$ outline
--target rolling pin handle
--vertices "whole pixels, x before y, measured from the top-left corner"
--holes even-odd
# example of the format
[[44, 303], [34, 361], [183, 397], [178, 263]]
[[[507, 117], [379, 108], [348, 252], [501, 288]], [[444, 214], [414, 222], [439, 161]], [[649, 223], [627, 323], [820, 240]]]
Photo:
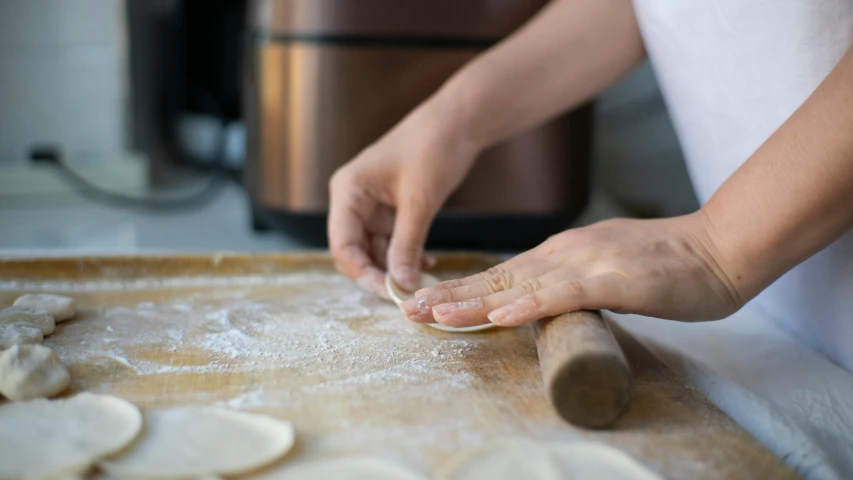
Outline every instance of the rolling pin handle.
[[630, 399], [632, 387], [630, 368], [620, 348], [608, 326], [599, 311], [578, 311], [539, 320], [533, 325], [544, 385], [553, 406], [561, 417], [572, 424], [587, 428], [604, 428], [610, 425], [626, 407]]

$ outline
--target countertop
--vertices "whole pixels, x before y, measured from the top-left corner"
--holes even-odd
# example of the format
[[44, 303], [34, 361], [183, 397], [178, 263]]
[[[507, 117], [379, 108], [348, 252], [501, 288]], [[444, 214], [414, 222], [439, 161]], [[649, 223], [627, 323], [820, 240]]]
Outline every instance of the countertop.
[[[853, 469], [853, 376], [747, 307], [727, 320], [700, 324], [685, 324], [631, 316], [618, 316], [613, 319], [690, 384], [701, 392], [805, 478], [851, 478]], [[239, 185], [229, 184], [207, 204], [197, 210], [179, 213], [148, 213], [109, 207], [86, 200], [73, 193], [46, 195], [0, 195], [0, 257], [171, 252], [266, 252], [302, 249], [307, 247], [284, 233], [256, 233], [251, 230], [249, 204]], [[576, 224], [583, 225], [621, 213], [605, 197], [595, 194], [588, 210]]]
[[208, 251], [266, 252], [302, 249], [307, 247], [282, 232], [254, 233], [251, 228], [249, 203], [244, 192], [237, 184], [228, 183], [207, 203], [194, 210], [188, 211], [158, 213], [112, 207], [86, 199], [72, 192], [34, 195], [0, 195], [0, 256], [29, 256], [163, 252], [179, 252]]

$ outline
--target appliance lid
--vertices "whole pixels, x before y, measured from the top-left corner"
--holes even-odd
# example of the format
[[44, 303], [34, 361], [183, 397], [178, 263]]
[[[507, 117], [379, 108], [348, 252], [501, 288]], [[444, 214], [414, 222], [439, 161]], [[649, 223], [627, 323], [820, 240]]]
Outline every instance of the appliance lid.
[[250, 30], [255, 36], [297, 40], [318, 40], [386, 38], [391, 37], [405, 40], [472, 41], [495, 42], [515, 30], [538, 11], [549, 0], [252, 0], [248, 18]]

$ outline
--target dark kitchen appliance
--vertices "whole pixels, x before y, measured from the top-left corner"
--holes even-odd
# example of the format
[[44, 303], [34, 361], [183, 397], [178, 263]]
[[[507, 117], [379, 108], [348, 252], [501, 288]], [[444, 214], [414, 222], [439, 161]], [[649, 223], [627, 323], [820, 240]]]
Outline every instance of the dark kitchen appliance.
[[[289, 233], [319, 244], [325, 240], [325, 219], [328, 206], [328, 180], [334, 171], [379, 137], [440, 86], [460, 66], [519, 27], [547, 2], [536, 0], [252, 0], [248, 12], [249, 38], [246, 44], [243, 93], [247, 135], [247, 155], [244, 179], [258, 224], [287, 229]], [[446, 205], [431, 229], [429, 244], [434, 248], [527, 249], [568, 226], [586, 204], [588, 193], [588, 168], [591, 131], [591, 108], [587, 106], [485, 151], [482, 159]]]

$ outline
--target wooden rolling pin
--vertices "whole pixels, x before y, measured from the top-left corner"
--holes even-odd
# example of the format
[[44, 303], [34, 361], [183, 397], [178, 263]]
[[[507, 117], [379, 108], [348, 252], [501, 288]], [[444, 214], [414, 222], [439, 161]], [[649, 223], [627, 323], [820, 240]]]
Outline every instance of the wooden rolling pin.
[[575, 425], [587, 428], [604, 428], [610, 425], [626, 407], [630, 399], [632, 387], [632, 379], [629, 366], [611, 331], [599, 311], [579, 311], [535, 321], [534, 330], [543, 380], [552, 405], [563, 419]]

